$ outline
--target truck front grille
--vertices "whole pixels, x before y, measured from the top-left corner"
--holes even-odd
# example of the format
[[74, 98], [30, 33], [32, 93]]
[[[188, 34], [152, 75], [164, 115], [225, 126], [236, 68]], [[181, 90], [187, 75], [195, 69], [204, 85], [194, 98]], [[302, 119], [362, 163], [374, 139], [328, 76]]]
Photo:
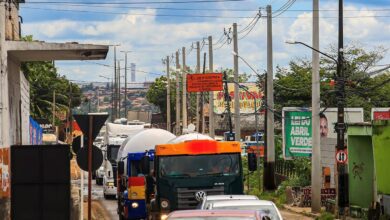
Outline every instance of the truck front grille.
[[223, 195], [224, 193], [224, 187], [222, 186], [216, 186], [218, 187], [206, 188], [177, 188], [177, 200], [178, 210], [196, 209], [199, 203], [196, 199], [195, 197], [195, 193], [202, 191], [206, 192], [207, 195]]

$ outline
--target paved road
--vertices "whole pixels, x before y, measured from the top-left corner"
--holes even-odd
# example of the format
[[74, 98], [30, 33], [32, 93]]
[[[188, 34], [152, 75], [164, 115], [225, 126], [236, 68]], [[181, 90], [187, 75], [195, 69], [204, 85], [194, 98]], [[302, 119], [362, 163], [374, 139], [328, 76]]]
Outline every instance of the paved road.
[[99, 186], [95, 184], [95, 181], [93, 181], [92, 192], [93, 195], [96, 195], [96, 198], [99, 202], [104, 208], [107, 212], [107, 215], [110, 216], [110, 220], [112, 220], [119, 219], [118, 215], [116, 212], [117, 205], [116, 200], [115, 198], [105, 199], [103, 195], [103, 186]]

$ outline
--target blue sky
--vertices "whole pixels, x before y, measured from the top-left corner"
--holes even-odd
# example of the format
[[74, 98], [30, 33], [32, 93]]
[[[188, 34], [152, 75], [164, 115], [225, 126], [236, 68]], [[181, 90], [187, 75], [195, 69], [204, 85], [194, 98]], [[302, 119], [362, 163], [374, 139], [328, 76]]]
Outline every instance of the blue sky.
[[[237, 2], [198, 3], [184, 4], [175, 3], [145, 4], [104, 4], [96, 5], [79, 3], [152, 2], [168, 2], [169, 0], [128, 1], [124, 0], [113, 1], [103, 0], [66, 0], [74, 4], [36, 4], [33, 0], [22, 5], [20, 14], [23, 18], [22, 33], [26, 35], [33, 35], [35, 39], [50, 42], [73, 42], [103, 44], [119, 44], [117, 57], [122, 60], [124, 55], [118, 51], [125, 50], [133, 51], [129, 56], [129, 63], [134, 62], [137, 66], [137, 81], [151, 80], [158, 75], [145, 73], [161, 73], [166, 69], [160, 60], [171, 54], [183, 46], [190, 52], [192, 44], [212, 35], [215, 43], [223, 33], [224, 28], [228, 30], [234, 22], [238, 23], [238, 31], [242, 30], [249, 24], [259, 8], [264, 8], [268, 4], [272, 5], [273, 10], [277, 10], [289, 0], [245, 0]], [[381, 46], [388, 50], [390, 46], [390, 0], [351, 0], [345, 2], [345, 17], [344, 24], [346, 45], [357, 44], [370, 50]], [[289, 39], [299, 40], [311, 44], [311, 16], [312, 0], [297, 0], [288, 10], [273, 20], [273, 27], [274, 65], [286, 66], [291, 59], [298, 58], [310, 58], [312, 52], [297, 45], [287, 45], [283, 42]], [[239, 41], [239, 54], [243, 57], [256, 69], [261, 71], [266, 68], [266, 20], [261, 18], [251, 32]], [[112, 75], [113, 70], [104, 66], [88, 62], [79, 61], [63, 62], [56, 62], [60, 73], [73, 80], [94, 81], [106, 81], [97, 75]], [[322, 51], [327, 51], [331, 45], [337, 45], [337, 11], [338, 1], [332, 0], [321, 0], [320, 5], [320, 45]], [[225, 67], [230, 69], [233, 65], [232, 44], [218, 45], [214, 47], [223, 46], [214, 51], [214, 68]], [[187, 65], [194, 69], [196, 64], [196, 53], [193, 49], [187, 56]], [[95, 63], [113, 65], [113, 52], [111, 48], [107, 59]], [[240, 62], [239, 66], [240, 72], [250, 73], [250, 69], [244, 64]], [[386, 53], [382, 63], [390, 64], [390, 54]], [[186, 16], [217, 16], [215, 17], [184, 17]], [[207, 50], [207, 44], [202, 49], [202, 54]], [[240, 39], [247, 31], [238, 34]], [[264, 14], [266, 10], [262, 9], [260, 13]], [[178, 8], [183, 10], [174, 10], [170, 8]]]

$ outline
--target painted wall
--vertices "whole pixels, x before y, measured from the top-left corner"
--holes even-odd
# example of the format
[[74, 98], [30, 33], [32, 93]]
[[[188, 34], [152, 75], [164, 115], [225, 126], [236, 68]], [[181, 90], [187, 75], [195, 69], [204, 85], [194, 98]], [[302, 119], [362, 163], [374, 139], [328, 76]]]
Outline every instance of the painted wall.
[[360, 130], [360, 135], [348, 135], [348, 155], [349, 189], [349, 194], [350, 204], [359, 206], [365, 208], [369, 208], [372, 201], [373, 201], [374, 181], [374, 164], [373, 157], [372, 142], [371, 135], [364, 135], [366, 131], [366, 126], [361, 126], [357, 128]]
[[377, 184], [377, 188], [378, 194], [386, 194], [390, 195], [390, 177], [389, 173], [390, 161], [389, 157], [390, 153], [390, 120], [385, 121], [373, 121], [373, 136], [374, 156], [376, 175]]

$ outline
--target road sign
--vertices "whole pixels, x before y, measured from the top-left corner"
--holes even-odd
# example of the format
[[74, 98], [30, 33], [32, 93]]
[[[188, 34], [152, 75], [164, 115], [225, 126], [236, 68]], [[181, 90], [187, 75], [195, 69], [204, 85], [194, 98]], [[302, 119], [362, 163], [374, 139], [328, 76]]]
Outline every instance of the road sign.
[[[90, 113], [87, 115], [73, 115], [83, 134], [89, 138], [88, 136], [89, 134], [89, 117], [92, 117], [93, 122], [92, 133], [92, 138], [91, 136], [92, 141], [94, 141], [98, 134], [101, 128], [104, 124], [108, 117], [108, 114], [106, 113]], [[87, 146], [85, 143], [84, 146]]]
[[[76, 159], [77, 163], [82, 170], [87, 171], [88, 171], [88, 147], [82, 147], [77, 153], [77, 157]], [[92, 171], [94, 171], [98, 169], [101, 165], [103, 161], [103, 155], [101, 150], [97, 147], [93, 145], [92, 146]]]
[[200, 92], [215, 91], [219, 91], [223, 90], [222, 79], [222, 73], [207, 73], [205, 74], [187, 74], [187, 92]]
[[346, 164], [348, 160], [348, 154], [346, 149], [344, 150], [338, 150], [336, 154], [336, 159], [337, 163], [342, 164]]

